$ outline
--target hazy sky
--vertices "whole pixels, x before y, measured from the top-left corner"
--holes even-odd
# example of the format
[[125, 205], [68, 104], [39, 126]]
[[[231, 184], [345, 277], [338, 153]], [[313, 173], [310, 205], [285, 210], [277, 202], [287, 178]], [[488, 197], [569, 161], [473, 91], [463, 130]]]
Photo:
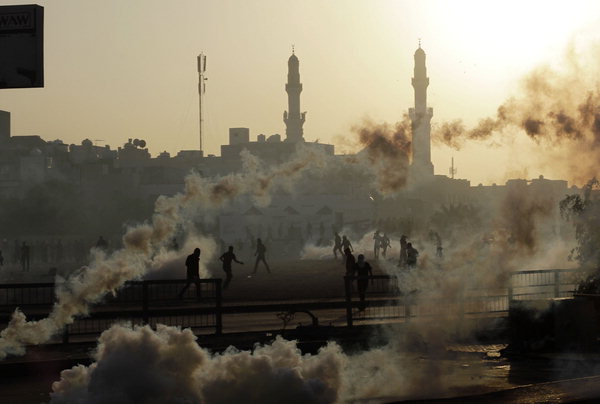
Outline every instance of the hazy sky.
[[[396, 122], [413, 103], [412, 74], [414, 52], [420, 37], [427, 56], [430, 106], [434, 108], [433, 123], [460, 118], [470, 124], [494, 112], [499, 104], [517, 91], [519, 78], [541, 63], [558, 63], [568, 43], [593, 41], [600, 14], [600, 1], [380, 1], [192, 0], [54, 0], [36, 2], [45, 7], [45, 89], [0, 90], [0, 109], [12, 112], [12, 135], [38, 134], [47, 140], [60, 139], [67, 143], [79, 143], [85, 138], [116, 148], [131, 138], [145, 139], [153, 156], [164, 151], [198, 148], [198, 106], [196, 56], [201, 50], [208, 56], [204, 148], [206, 153], [220, 154], [219, 144], [227, 143], [228, 127], [249, 127], [253, 141], [257, 134], [286, 134], [281, 115], [288, 105], [284, 87], [291, 47], [294, 43], [304, 87], [300, 109], [308, 111], [304, 131], [306, 140], [333, 143], [341, 148], [352, 136], [349, 129], [368, 117], [375, 121]], [[556, 178], [562, 174], [545, 170], [514, 151], [520, 146], [490, 148], [476, 144], [457, 151], [433, 145], [432, 154], [436, 174], [447, 174], [452, 155], [458, 168], [458, 177], [470, 179], [472, 184], [502, 182], [508, 176], [536, 177], [540, 174]], [[0, 5], [32, 3], [0, 0]]]

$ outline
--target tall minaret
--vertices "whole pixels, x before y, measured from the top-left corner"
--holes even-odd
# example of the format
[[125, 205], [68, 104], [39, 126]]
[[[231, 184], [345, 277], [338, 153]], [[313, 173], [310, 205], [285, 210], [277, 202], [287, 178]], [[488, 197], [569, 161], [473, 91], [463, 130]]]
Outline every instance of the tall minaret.
[[305, 121], [305, 112], [300, 113], [300, 94], [302, 90], [302, 83], [300, 83], [299, 66], [299, 61], [292, 48], [293, 52], [288, 61], [288, 80], [286, 84], [286, 91], [288, 94], [288, 111], [284, 111], [283, 118], [284, 122], [286, 125], [286, 137], [285, 141], [290, 142], [303, 142], [303, 125]]
[[429, 79], [427, 76], [425, 61], [426, 57], [425, 53], [421, 47], [419, 42], [419, 46], [414, 55], [414, 76], [412, 79], [412, 85], [414, 89], [415, 103], [415, 107], [409, 109], [409, 115], [411, 120], [413, 136], [412, 141], [412, 171], [418, 180], [433, 176], [434, 170], [431, 160], [430, 135], [431, 133], [431, 119], [433, 115], [433, 109], [427, 107], [427, 88], [429, 84]]

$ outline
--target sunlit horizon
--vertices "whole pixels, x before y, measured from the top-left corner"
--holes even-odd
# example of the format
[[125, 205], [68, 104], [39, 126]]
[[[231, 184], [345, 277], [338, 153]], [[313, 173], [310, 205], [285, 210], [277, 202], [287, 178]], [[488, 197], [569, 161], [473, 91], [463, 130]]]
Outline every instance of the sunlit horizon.
[[[249, 127], [252, 141], [259, 135], [285, 134], [282, 112], [288, 107], [285, 86], [288, 59], [293, 44], [300, 61], [300, 74], [304, 89], [301, 96], [301, 109], [308, 112], [304, 131], [306, 140], [335, 144], [338, 151], [353, 151], [351, 128], [367, 118], [377, 122], [397, 122], [413, 103], [412, 75], [413, 55], [420, 39], [427, 56], [429, 106], [434, 107], [433, 125], [460, 118], [470, 125], [494, 113], [504, 100], [518, 93], [521, 78], [535, 67], [546, 64], [560, 67], [568, 46], [585, 49], [597, 39], [592, 31], [600, 6], [590, 1], [575, 2], [567, 8], [557, 2], [507, 2], [442, 1], [302, 2], [181, 1], [171, 6], [159, 1], [103, 2], [58, 0], [37, 2], [45, 8], [45, 89], [1, 90], [0, 109], [12, 112], [12, 135], [38, 135], [47, 140], [61, 139], [68, 144], [79, 144], [87, 138], [98, 144], [120, 148], [130, 138], [146, 139], [151, 155], [198, 149], [198, 107], [196, 55], [203, 51], [208, 56], [204, 136], [204, 153], [220, 155], [220, 144], [227, 144], [229, 127]], [[517, 139], [515, 144], [494, 147], [475, 142], [458, 151], [433, 143], [432, 158], [436, 174], [448, 175], [450, 160], [454, 156], [458, 177], [469, 179], [472, 185], [500, 183], [511, 177], [568, 179], [568, 174], [539, 163], [528, 151], [536, 146], [526, 139]], [[2, 0], [0, 5], [16, 4]]]

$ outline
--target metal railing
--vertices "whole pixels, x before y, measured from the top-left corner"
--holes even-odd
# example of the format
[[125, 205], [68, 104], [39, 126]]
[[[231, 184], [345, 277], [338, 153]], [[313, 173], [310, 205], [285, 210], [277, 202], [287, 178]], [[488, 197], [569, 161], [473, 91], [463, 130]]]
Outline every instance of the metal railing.
[[520, 300], [536, 298], [555, 298], [572, 296], [578, 283], [582, 281], [585, 273], [579, 270], [573, 269], [550, 269], [546, 270], [537, 270], [519, 271], [512, 274], [508, 289], [508, 296], [509, 300]]
[[511, 300], [556, 298], [572, 296], [582, 276], [582, 272], [574, 269], [551, 269], [545, 270], [518, 271], [511, 274], [506, 287], [493, 290], [463, 290], [459, 296], [438, 298], [430, 296], [422, 299], [419, 291], [412, 291], [406, 294], [401, 293], [399, 286], [399, 277], [387, 275], [370, 276], [362, 278], [368, 283], [363, 304], [361, 303], [357, 288], [358, 277], [345, 277], [346, 305], [347, 326], [352, 326], [355, 321], [384, 320], [401, 319], [408, 322], [412, 317], [441, 316], [454, 315], [458, 316], [473, 315], [498, 315], [508, 313]]
[[[127, 282], [114, 296], [107, 296], [103, 302], [93, 307], [88, 316], [76, 318], [72, 324], [66, 325], [62, 341], [67, 343], [71, 336], [80, 335], [99, 334], [116, 322], [123, 322], [134, 325], [147, 324], [155, 327], [157, 323], [187, 327], [195, 329], [214, 328], [215, 334], [222, 334], [222, 308], [221, 279], [201, 279], [191, 283], [182, 296], [179, 295], [187, 280], [152, 280]], [[7, 323], [10, 314], [18, 307], [24, 311], [30, 319], [38, 319], [46, 316], [56, 300], [55, 293], [55, 285], [51, 283], [41, 283], [37, 284], [0, 284], [0, 322]], [[201, 286], [199, 296], [196, 290], [197, 285]]]
[[[511, 300], [552, 298], [570, 296], [582, 278], [581, 271], [553, 269], [549, 270], [521, 271], [512, 273], [505, 287], [494, 290], [464, 290], [460, 296], [434, 297], [422, 294], [417, 290], [402, 294], [400, 286], [400, 280], [397, 276], [377, 275], [364, 278], [368, 283], [364, 304], [359, 300], [356, 277], [345, 277], [345, 300], [329, 299], [325, 301], [284, 302], [261, 304], [240, 303], [236, 306], [222, 306], [221, 279], [202, 279], [198, 281], [200, 286], [200, 300], [197, 299], [196, 285], [193, 281], [181, 299], [178, 295], [187, 280], [155, 280], [129, 282], [114, 295], [107, 297], [102, 303], [95, 306], [88, 317], [78, 318], [66, 328], [63, 339], [66, 343], [71, 336], [99, 334], [116, 322], [125, 322], [129, 324], [148, 324], [154, 327], [159, 323], [201, 330], [213, 329], [217, 335], [223, 332], [223, 315], [270, 313], [309, 310], [326, 310], [340, 313], [343, 320], [345, 311], [346, 326], [351, 326], [356, 322], [406, 320], [417, 317], [431, 317], [451, 315], [465, 316], [470, 315], [506, 315]], [[54, 284], [47, 283], [0, 285], [0, 323], [6, 324], [12, 311], [19, 306], [32, 320], [46, 317], [55, 300]]]
[[55, 300], [55, 283], [32, 283], [24, 284], [20, 283], [18, 284], [0, 284], [0, 311], [8, 310], [12, 311], [17, 307], [26, 307], [39, 306], [44, 307], [51, 306]]

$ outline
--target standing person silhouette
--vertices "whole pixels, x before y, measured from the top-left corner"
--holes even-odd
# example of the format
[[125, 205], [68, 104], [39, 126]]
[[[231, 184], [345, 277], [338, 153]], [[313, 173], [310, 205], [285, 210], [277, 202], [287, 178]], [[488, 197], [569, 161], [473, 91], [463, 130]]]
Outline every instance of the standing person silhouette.
[[223, 270], [226, 274], [226, 279], [222, 289], [227, 289], [228, 286], [232, 278], [232, 261], [243, 265], [243, 262], [237, 260], [235, 255], [233, 251], [234, 251], [234, 247], [229, 245], [228, 251], [223, 254], [219, 259], [223, 262]]
[[108, 242], [102, 237], [104, 236], [99, 236], [99, 238], [96, 243], [95, 247], [98, 249], [105, 251], [108, 249]]
[[354, 274], [354, 270], [355, 270], [354, 266], [356, 262], [356, 258], [353, 255], [349, 248], [346, 248], [344, 251], [346, 258], [345, 264], [346, 270], [346, 276], [353, 276]]
[[21, 260], [22, 270], [25, 271], [29, 271], [30, 267], [30, 248], [28, 244], [24, 241], [23, 242], [21, 248]]
[[391, 247], [390, 238], [384, 232], [380, 239], [381, 251], [382, 249], [381, 254], [384, 257], [382, 258], [386, 258], [387, 249], [390, 247]]
[[373, 236], [374, 244], [374, 258], [376, 261], [379, 257], [379, 252], [381, 245], [381, 237], [379, 233], [379, 230], [376, 230]]
[[359, 295], [360, 301], [359, 310], [364, 311], [366, 307], [365, 299], [366, 295], [366, 291], [368, 286], [368, 277], [373, 275], [371, 267], [369, 263], [365, 261], [365, 258], [363, 254], [358, 254], [357, 261], [354, 265], [354, 271], [357, 277], [357, 287]]
[[262, 242], [260, 238], [258, 238], [256, 244], [256, 249], [255, 256], [257, 257], [256, 260], [254, 270], [251, 274], [255, 274], [257, 272], [257, 268], [260, 261], [262, 261], [264, 264], [268, 273], [271, 273], [268, 263], [267, 263], [265, 258], [266, 248], [264, 244]]
[[406, 266], [407, 262], [407, 243], [406, 236], [402, 235], [400, 239], [400, 250], [399, 265], [402, 269]]
[[337, 232], [335, 232], [334, 235], [334, 246], [333, 251], [335, 259], [337, 259], [337, 250], [343, 257], [342, 244], [342, 240]]
[[407, 242], [407, 248], [406, 252], [407, 256], [406, 261], [408, 268], [412, 268], [416, 267], [417, 263], [417, 258], [419, 254], [418, 250], [417, 250], [411, 245], [413, 244], [409, 242], [408, 244]]
[[187, 269], [187, 279], [186, 284], [180, 292], [178, 296], [182, 299], [185, 291], [188, 289], [191, 284], [194, 283], [196, 287], [196, 297], [199, 302], [201, 298], [201, 286], [199, 274], [199, 264], [201, 252], [200, 248], [195, 248], [193, 253], [186, 258], [185, 265]]
[[344, 235], [343, 237], [342, 235], [342, 246], [344, 250], [347, 248], [351, 250], [349, 251], [353, 251], [353, 248], [351, 243], [348, 238]]

